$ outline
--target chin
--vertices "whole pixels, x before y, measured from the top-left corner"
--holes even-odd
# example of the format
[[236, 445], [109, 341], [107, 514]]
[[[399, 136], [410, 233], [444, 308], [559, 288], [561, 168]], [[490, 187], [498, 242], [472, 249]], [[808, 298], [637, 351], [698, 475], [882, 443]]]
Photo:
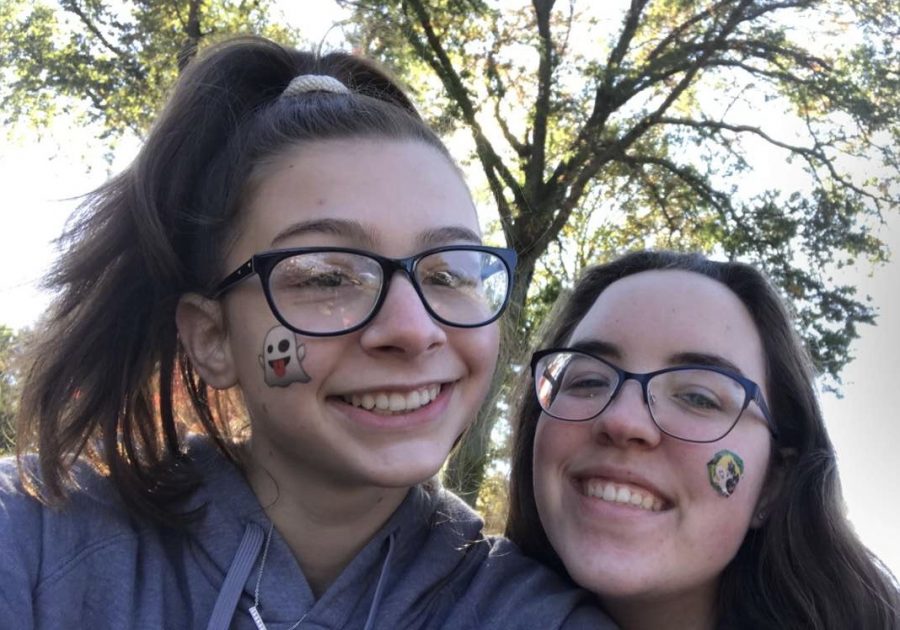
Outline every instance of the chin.
[[393, 488], [411, 487], [429, 480], [439, 473], [446, 458], [428, 458], [418, 457], [414, 459], [397, 456], [394, 461], [394, 465], [376, 470], [372, 470], [369, 476], [378, 486]]

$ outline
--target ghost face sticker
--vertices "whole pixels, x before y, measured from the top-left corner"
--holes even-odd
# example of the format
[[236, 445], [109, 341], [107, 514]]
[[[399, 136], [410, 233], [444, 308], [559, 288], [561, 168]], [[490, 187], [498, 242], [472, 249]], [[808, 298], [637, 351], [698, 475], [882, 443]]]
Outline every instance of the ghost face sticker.
[[263, 352], [259, 357], [260, 364], [263, 369], [265, 383], [270, 386], [285, 387], [295, 382], [307, 383], [311, 379], [305, 372], [302, 366], [302, 361], [305, 355], [305, 346], [297, 340], [296, 334], [282, 326], [277, 326], [268, 331], [263, 346]]
[[709, 479], [711, 485], [719, 494], [725, 497], [730, 497], [733, 493], [744, 471], [744, 464], [742, 459], [736, 454], [727, 450], [722, 450], [717, 453], [707, 464]]

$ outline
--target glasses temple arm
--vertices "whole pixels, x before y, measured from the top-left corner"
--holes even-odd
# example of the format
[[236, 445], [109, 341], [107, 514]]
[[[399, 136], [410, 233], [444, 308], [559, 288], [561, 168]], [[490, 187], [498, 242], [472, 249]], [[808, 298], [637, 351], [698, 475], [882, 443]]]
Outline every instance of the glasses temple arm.
[[753, 399], [762, 412], [766, 420], [770, 430], [774, 438], [778, 438], [778, 431], [770, 410], [763, 396], [761, 389], [757, 385], [753, 395]]
[[219, 297], [225, 292], [233, 286], [251, 275], [255, 272], [252, 257], [230, 274], [217, 285], [211, 296], [214, 299]]

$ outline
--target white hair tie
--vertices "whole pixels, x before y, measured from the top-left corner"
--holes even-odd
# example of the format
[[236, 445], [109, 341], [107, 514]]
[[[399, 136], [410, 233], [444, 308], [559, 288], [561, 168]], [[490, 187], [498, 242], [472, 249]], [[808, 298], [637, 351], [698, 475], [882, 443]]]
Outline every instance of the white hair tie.
[[305, 74], [294, 77], [282, 93], [281, 97], [288, 97], [298, 95], [303, 93], [317, 91], [335, 93], [350, 93], [350, 90], [340, 81], [332, 76], [322, 75]]

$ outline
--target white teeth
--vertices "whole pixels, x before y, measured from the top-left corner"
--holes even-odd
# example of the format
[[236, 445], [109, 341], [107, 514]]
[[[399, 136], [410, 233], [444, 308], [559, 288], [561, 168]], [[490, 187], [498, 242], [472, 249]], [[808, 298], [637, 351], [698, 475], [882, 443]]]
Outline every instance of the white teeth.
[[664, 502], [646, 490], [639, 489], [633, 486], [628, 486], [597, 479], [583, 481], [582, 488], [585, 495], [609, 502], [625, 504], [649, 511], [657, 512], [662, 510]]
[[360, 394], [354, 394], [342, 397], [344, 401], [354, 406], [378, 412], [389, 413], [412, 411], [430, 403], [437, 397], [440, 391], [440, 385], [434, 384], [403, 394], [396, 392], [376, 392]]
[[391, 393], [389, 396], [389, 407], [391, 411], [400, 411], [406, 409], [406, 398], [402, 394], [396, 393]]
[[616, 500], [616, 490], [614, 485], [608, 484], [603, 490], [601, 497], [603, 500], [613, 502]]

